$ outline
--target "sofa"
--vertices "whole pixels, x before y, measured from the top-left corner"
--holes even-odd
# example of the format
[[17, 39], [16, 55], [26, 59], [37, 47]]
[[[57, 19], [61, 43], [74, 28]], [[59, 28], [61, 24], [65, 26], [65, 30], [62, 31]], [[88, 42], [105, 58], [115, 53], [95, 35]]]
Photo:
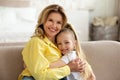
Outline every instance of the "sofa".
[[[114, 41], [84, 41], [86, 42], [81, 42], [81, 46], [83, 50], [86, 55], [88, 61], [91, 65], [96, 76], [96, 79], [99, 80], [120, 80], [120, 70], [119, 72], [120, 68], [120, 42]], [[17, 80], [19, 74], [22, 72], [23, 68], [23, 62], [21, 53], [26, 43], [24, 42], [17, 42], [15, 43], [0, 43], [0, 80]]]

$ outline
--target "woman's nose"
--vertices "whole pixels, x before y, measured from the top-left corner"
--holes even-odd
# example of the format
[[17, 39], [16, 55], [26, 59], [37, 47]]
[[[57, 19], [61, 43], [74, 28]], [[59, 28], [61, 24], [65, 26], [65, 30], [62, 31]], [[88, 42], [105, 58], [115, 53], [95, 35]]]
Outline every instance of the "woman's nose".
[[56, 27], [57, 26], [56, 22], [53, 22], [53, 26]]

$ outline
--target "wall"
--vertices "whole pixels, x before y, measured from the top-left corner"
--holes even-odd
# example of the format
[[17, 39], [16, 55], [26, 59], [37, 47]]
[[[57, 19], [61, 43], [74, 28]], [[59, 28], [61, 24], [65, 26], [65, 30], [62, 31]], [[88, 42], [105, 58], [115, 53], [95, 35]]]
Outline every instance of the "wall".
[[69, 22], [73, 25], [79, 37], [80, 41], [88, 41], [89, 40], [89, 36], [88, 38], [89, 35], [89, 31], [88, 33], [89, 29], [89, 26], [88, 28], [89, 24], [89, 11], [87, 10], [82, 10], [78, 11], [74, 10], [70, 10], [66, 12], [68, 17]]
[[[0, 10], [0, 18], [1, 16], [0, 21], [0, 42], [12, 42], [16, 41], [18, 42], [22, 41], [26, 41], [30, 38], [34, 31], [37, 20], [37, 17], [39, 13], [38, 12], [35, 8], [9, 8], [1, 7]], [[78, 34], [81, 41], [87, 41], [88, 39], [88, 27], [89, 15], [88, 10], [79, 10], [81, 11], [73, 10], [66, 10], [66, 13], [69, 21], [67, 22], [69, 22], [74, 26], [76, 31]]]
[[[33, 33], [35, 28], [36, 20], [37, 22], [37, 17], [39, 13], [43, 8], [46, 5], [48, 5], [45, 0], [35, 0], [34, 1], [31, 5], [31, 7], [23, 7], [19, 8], [15, 7], [0, 7], [0, 38], [0, 42], [7, 42], [20, 41], [24, 41], [28, 40]], [[117, 10], [116, 8], [117, 0], [96, 0], [92, 0], [93, 2], [93, 6], [92, 6], [88, 3], [92, 1], [87, 0], [83, 0], [83, 2], [81, 1], [82, 2], [78, 4], [77, 0], [73, 3], [72, 4], [72, 0], [64, 0], [60, 3], [59, 4], [65, 7], [69, 22], [72, 23], [73, 26], [75, 26], [75, 28], [78, 34], [81, 41], [88, 41], [89, 39], [89, 24], [95, 16], [104, 16], [102, 17], [108, 16], [112, 16], [117, 14], [116, 11]], [[52, 2], [52, 3], [56, 3], [55, 0], [49, 0], [47, 0]], [[83, 5], [86, 4], [86, 1], [88, 5]], [[41, 1], [42, 1], [43, 4], [41, 4]], [[81, 5], [81, 6], [78, 5], [82, 4]], [[56, 0], [58, 1], [60, 0]], [[68, 3], [69, 1], [69, 5]], [[70, 3], [71, 1], [71, 5]], [[94, 2], [95, 1], [95, 4]], [[35, 3], [36, 2], [38, 3]], [[89, 8], [91, 9], [88, 9]]]
[[118, 0], [96, 0], [95, 3], [95, 5], [94, 10], [90, 11], [90, 23], [95, 16], [106, 17], [113, 16], [117, 15], [117, 10]]
[[32, 8], [12, 8], [4, 7], [0, 7], [0, 42], [9, 42], [20, 41], [24, 41], [30, 38], [30, 37], [34, 31], [33, 31], [35, 27], [36, 20], [35, 19], [35, 15], [36, 11]]
[[[88, 25], [89, 17], [88, 6], [84, 5], [86, 3], [84, 2], [80, 2], [81, 4], [83, 3], [82, 7], [81, 5], [80, 7], [78, 3], [79, 1], [80, 0], [76, 0], [73, 4], [72, 0], [62, 0], [64, 1], [59, 0], [34, 0], [29, 7], [20, 7], [21, 5], [20, 3], [19, 6], [15, 5], [12, 7], [11, 3], [14, 4], [11, 2], [10, 4], [6, 5], [2, 7], [0, 7], [0, 27], [0, 42], [7, 42], [22, 41], [26, 41], [30, 38], [34, 31], [37, 18], [41, 10], [46, 6], [50, 4], [51, 4], [55, 3], [60, 5], [64, 7], [68, 18], [68, 22], [69, 22], [74, 26], [77, 33], [81, 41], [87, 41], [88, 39]], [[40, 3], [42, 2], [43, 4]], [[14, 0], [16, 1], [18, 0]], [[58, 2], [60, 1], [60, 3]], [[85, 8], [87, 9], [84, 9]]]

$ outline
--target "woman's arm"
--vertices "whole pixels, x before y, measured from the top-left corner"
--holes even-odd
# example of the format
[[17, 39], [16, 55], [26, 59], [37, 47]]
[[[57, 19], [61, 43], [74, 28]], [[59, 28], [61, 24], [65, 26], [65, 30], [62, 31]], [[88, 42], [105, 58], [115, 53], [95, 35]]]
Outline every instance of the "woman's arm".
[[60, 60], [54, 62], [50, 64], [50, 68], [57, 68], [62, 67], [66, 65], [66, 63], [60, 59]]
[[58, 59], [60, 60], [54, 62], [50, 64], [50, 68], [57, 68], [62, 67], [69, 63], [68, 55], [65, 55], [60, 58], [62, 59]]
[[[57, 54], [56, 51], [57, 53], [56, 48], [55, 50], [53, 46], [53, 48], [51, 46], [48, 48], [45, 48], [49, 46], [45, 46], [48, 44], [45, 44], [43, 40], [41, 40], [38, 38], [32, 38], [28, 44], [27, 44], [22, 53], [24, 62], [25, 62], [27, 69], [25, 70], [29, 70], [30, 74], [37, 80], [48, 80], [52, 79], [53, 80], [57, 80], [62, 78], [70, 74], [71, 71], [79, 71], [80, 67], [79, 64], [74, 61], [69, 62], [68, 64], [62, 67], [58, 68], [49, 68], [50, 64], [50, 63], [46, 57], [45, 57], [46, 49], [47, 49], [52, 52], [50, 53], [52, 54], [53, 52]], [[52, 51], [51, 51], [50, 47], [51, 48], [52, 48]], [[49, 55], [47, 56], [51, 56], [48, 54], [46, 56]], [[53, 56], [49, 57], [52, 58], [52, 57]], [[25, 74], [20, 74], [23, 75]]]
[[71, 61], [68, 59], [68, 55], [64, 55], [60, 58], [62, 59], [58, 59], [60, 60], [54, 62], [50, 64], [50, 68], [57, 68], [62, 67], [69, 63]]
[[[26, 70], [29, 70], [30, 74], [37, 80], [51, 80], [49, 79], [57, 80], [66, 76], [70, 74], [70, 70], [69, 66], [65, 66], [58, 68], [49, 68], [50, 63], [46, 57], [45, 58], [46, 49], [49, 50], [49, 48], [46, 48], [46, 44], [43, 42], [45, 41], [43, 41], [38, 38], [32, 38], [23, 50], [22, 53], [24, 62], [25, 62], [27, 68]], [[54, 49], [51, 51], [51, 55], [54, 51], [54, 53], [57, 52], [56, 49], [52, 48]], [[29, 71], [25, 71], [27, 72]], [[48, 55], [49, 57], [49, 54]]]

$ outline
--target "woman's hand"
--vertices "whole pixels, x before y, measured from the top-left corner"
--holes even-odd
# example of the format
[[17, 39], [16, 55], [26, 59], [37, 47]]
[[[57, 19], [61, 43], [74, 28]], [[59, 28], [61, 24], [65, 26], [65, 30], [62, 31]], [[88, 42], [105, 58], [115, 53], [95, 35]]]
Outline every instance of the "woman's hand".
[[67, 64], [70, 68], [71, 71], [74, 72], [83, 72], [85, 68], [85, 62], [82, 60], [78, 58], [73, 60]]

